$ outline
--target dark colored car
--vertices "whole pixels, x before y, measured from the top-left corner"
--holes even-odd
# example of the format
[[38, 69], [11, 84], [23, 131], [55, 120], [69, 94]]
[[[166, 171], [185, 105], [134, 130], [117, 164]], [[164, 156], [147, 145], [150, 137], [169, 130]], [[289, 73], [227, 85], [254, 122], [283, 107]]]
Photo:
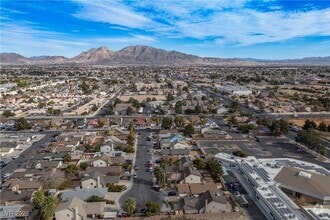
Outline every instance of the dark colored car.
[[155, 185], [152, 187], [155, 191], [159, 192], [161, 188], [159, 186]]

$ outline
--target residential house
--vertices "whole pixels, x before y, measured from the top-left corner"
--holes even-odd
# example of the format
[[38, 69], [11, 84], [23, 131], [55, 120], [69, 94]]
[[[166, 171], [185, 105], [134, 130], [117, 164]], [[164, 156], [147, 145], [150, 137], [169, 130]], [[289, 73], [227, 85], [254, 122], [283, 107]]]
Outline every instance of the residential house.
[[15, 192], [28, 191], [35, 191], [41, 189], [42, 185], [42, 182], [38, 181], [18, 180], [9, 179], [11, 180], [8, 180], [2, 184], [2, 189], [10, 190]]
[[187, 156], [184, 156], [180, 158], [180, 164], [183, 166], [189, 166], [193, 165], [193, 159], [192, 161], [191, 157]]
[[103, 218], [104, 214], [104, 211], [106, 204], [105, 202], [99, 202], [87, 203], [80, 199], [76, 197], [74, 197], [69, 200], [61, 203], [60, 203], [57, 207], [55, 211], [55, 219], [59, 220], [66, 219], [76, 219], [74, 220], [93, 218], [91, 219], [99, 218]]
[[110, 183], [118, 183], [120, 179], [120, 176], [109, 176], [103, 175], [99, 172], [97, 171], [94, 171], [90, 172], [83, 172], [81, 180], [81, 188], [100, 188], [105, 187]]
[[27, 169], [27, 170], [20, 172], [13, 172], [13, 173], [10, 179], [15, 180], [37, 180], [41, 178], [46, 176], [48, 174], [47, 172], [43, 170]]
[[100, 152], [102, 152], [102, 153], [110, 156], [111, 157], [124, 157], [126, 155], [125, 152], [116, 150], [114, 150], [114, 145], [112, 144], [110, 145], [105, 145], [100, 147]]
[[103, 175], [121, 176], [123, 171], [122, 167], [120, 166], [110, 166], [108, 167], [88, 167], [86, 170], [86, 172], [98, 171], [99, 172]]
[[115, 114], [118, 115], [127, 115], [127, 108], [130, 107], [134, 109], [134, 106], [133, 108], [131, 103], [117, 103], [115, 107]]
[[32, 161], [30, 164], [31, 168], [38, 169], [56, 169], [60, 168], [63, 164], [62, 161], [50, 160], [41, 160], [37, 161]]
[[30, 204], [32, 200], [32, 198], [34, 191], [32, 190], [28, 190], [19, 192], [11, 191], [0, 191], [0, 205], [5, 205], [5, 206], [9, 205], [22, 204]]
[[64, 201], [72, 199], [74, 197], [76, 197], [84, 201], [91, 197], [91, 196], [95, 195], [102, 198], [105, 198], [107, 194], [108, 190], [108, 188], [84, 188], [82, 189], [68, 189], [64, 191], [63, 192], [61, 195], [61, 200]]
[[185, 167], [181, 176], [180, 183], [201, 183], [201, 173], [197, 170], [194, 169], [190, 167]]
[[182, 135], [178, 134], [174, 134], [169, 137], [169, 142], [172, 143], [177, 141], [180, 142], [184, 140], [184, 137]]
[[186, 214], [209, 213], [216, 213], [231, 212], [232, 210], [230, 203], [227, 200], [224, 196], [219, 195], [217, 194], [219, 193], [208, 190], [207, 191], [203, 193], [198, 197], [185, 197], [183, 202], [184, 204], [183, 209]]
[[108, 155], [102, 155], [101, 157], [97, 157], [93, 159], [91, 163], [92, 167], [107, 167], [111, 165], [112, 164], [111, 159]]
[[209, 190], [213, 192], [217, 192], [218, 191], [220, 186], [215, 183], [209, 182], [211, 183], [199, 183], [177, 184], [176, 187], [178, 193], [180, 197], [190, 196], [194, 196], [197, 197], [201, 194]]
[[163, 156], [171, 155], [175, 155], [180, 156], [178, 155], [185, 156], [186, 156], [190, 154], [190, 149], [163, 149], [161, 152]]
[[189, 147], [187, 143], [185, 141], [181, 140], [174, 140], [176, 141], [171, 142], [169, 146], [171, 149], [188, 149]]
[[0, 144], [0, 153], [2, 157], [12, 153], [16, 149], [19, 147], [18, 143], [13, 141], [14, 142], [7, 142], [1, 141]]

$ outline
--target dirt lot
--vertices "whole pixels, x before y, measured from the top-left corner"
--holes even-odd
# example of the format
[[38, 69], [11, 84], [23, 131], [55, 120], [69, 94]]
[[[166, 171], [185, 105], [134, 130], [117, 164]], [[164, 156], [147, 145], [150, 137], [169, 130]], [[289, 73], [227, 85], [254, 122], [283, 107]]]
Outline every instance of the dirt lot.
[[[289, 122], [290, 123], [294, 124], [300, 127], [302, 127], [307, 119], [290, 119]], [[320, 119], [313, 118], [309, 120], [313, 120], [318, 126], [322, 121], [327, 125], [329, 125], [330, 123], [330, 119], [324, 119], [326, 118], [321, 119]]]

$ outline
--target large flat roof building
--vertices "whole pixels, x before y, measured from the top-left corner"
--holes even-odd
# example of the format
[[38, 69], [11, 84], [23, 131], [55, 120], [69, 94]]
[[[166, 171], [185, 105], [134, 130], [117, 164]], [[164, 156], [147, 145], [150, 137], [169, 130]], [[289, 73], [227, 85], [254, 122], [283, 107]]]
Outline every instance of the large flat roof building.
[[[259, 159], [255, 157], [240, 158], [226, 153], [219, 153], [214, 157], [221, 162], [223, 167], [233, 172], [237, 178], [249, 195], [255, 202], [267, 219], [308, 219], [306, 214], [286, 193], [285, 188], [299, 193], [296, 195], [302, 196], [310, 198], [303, 201], [307, 204], [310, 203], [326, 204], [329, 200], [330, 188], [330, 181], [329, 183], [330, 174], [328, 170], [315, 164], [308, 163], [308, 162], [285, 158]], [[330, 212], [330, 209], [325, 209]]]

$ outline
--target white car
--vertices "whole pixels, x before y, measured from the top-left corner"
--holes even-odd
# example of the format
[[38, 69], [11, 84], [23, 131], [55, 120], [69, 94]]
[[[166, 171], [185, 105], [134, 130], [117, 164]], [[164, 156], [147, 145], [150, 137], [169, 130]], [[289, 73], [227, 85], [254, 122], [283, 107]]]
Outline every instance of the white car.
[[18, 154], [14, 156], [13, 155], [12, 159], [17, 159], [19, 156], [19, 154]]
[[5, 173], [3, 176], [4, 180], [5, 179], [9, 178], [12, 174], [10, 173]]
[[137, 174], [135, 173], [133, 177], [134, 177], [135, 180], [137, 178]]

